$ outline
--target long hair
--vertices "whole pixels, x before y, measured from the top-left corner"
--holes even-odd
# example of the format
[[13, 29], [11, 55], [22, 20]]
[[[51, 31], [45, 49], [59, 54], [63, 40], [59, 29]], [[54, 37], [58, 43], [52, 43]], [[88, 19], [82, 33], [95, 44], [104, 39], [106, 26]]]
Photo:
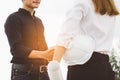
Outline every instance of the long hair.
[[119, 13], [117, 9], [113, 0], [92, 0], [95, 8], [95, 11], [100, 14], [103, 15], [108, 14], [106, 15], [113, 16], [120, 14]]

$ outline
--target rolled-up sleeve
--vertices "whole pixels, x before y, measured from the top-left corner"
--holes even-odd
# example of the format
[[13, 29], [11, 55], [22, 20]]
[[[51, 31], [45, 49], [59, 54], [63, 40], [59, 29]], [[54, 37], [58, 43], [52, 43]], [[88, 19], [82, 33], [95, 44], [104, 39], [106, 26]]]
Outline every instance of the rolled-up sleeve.
[[86, 5], [83, 0], [75, 0], [73, 4], [71, 5], [73, 5], [69, 11], [68, 9], [68, 12], [66, 14], [66, 18], [62, 26], [59, 35], [58, 33], [57, 43], [55, 43], [59, 46], [64, 46], [65, 48], [69, 48], [72, 46], [70, 44], [74, 36], [82, 32], [81, 29], [81, 24], [80, 26], [82, 18], [86, 16], [87, 14], [87, 10], [88, 10]]
[[20, 20], [14, 15], [10, 15], [7, 19], [5, 25], [4, 24], [5, 30], [5, 32], [7, 36], [11, 51], [11, 52], [14, 58], [15, 57], [21, 57], [22, 59], [27, 58], [30, 53], [32, 50], [33, 49], [29, 49], [31, 48], [25, 46], [23, 43], [22, 37], [21, 28]]

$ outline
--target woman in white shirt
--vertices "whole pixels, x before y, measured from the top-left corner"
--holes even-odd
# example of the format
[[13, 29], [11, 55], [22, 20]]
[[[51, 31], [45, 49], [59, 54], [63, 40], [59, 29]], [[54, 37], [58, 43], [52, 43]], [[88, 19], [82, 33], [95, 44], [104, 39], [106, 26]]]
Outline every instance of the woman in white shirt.
[[[119, 13], [114, 3], [114, 0], [74, 0], [73, 5], [73, 7], [69, 10], [67, 14], [67, 18], [63, 25], [63, 26], [57, 40], [57, 45], [55, 49], [55, 53], [53, 58], [53, 62], [54, 61], [60, 62], [62, 57], [68, 64], [69, 65], [68, 68], [67, 80], [115, 80], [114, 73], [109, 62], [109, 58], [108, 53], [109, 55], [112, 49], [112, 44], [114, 31], [115, 25], [115, 16], [119, 14]], [[78, 38], [79, 38], [80, 43], [79, 45], [79, 42], [72, 42], [74, 41], [75, 36], [78, 36], [76, 35], [83, 36], [84, 37], [81, 37], [76, 37], [77, 38], [76, 40], [78, 41]], [[78, 51], [77, 49], [70, 50], [75, 47], [75, 46], [78, 47]], [[82, 39], [84, 38], [85, 35], [88, 38]], [[74, 44], [76, 43], [76, 44], [74, 47]]]

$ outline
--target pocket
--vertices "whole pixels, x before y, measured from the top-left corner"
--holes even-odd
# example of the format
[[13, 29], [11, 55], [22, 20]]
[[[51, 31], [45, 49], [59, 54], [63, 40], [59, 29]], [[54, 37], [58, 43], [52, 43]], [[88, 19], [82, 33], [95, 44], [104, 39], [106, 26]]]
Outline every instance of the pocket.
[[26, 65], [18, 64], [13, 64], [12, 69], [12, 80], [29, 80], [26, 78], [29, 78], [31, 71], [31, 70], [30, 66]]

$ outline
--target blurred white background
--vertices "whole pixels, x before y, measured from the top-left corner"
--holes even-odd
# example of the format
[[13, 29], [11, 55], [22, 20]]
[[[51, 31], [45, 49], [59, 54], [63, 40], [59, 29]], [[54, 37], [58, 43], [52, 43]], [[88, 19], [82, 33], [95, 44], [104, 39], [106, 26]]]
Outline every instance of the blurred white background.
[[[59, 29], [61, 26], [63, 22], [65, 17], [65, 13], [68, 8], [69, 8], [71, 1], [72, 0], [42, 0], [42, 1], [39, 8], [37, 9], [36, 10], [36, 16], [40, 17], [42, 20], [44, 24], [45, 28], [45, 34], [48, 45], [50, 47], [55, 45], [55, 43]], [[2, 0], [0, 3], [0, 11], [1, 9], [0, 14], [0, 76], [1, 80], [10, 80], [11, 68], [10, 59], [11, 61], [11, 54], [10, 54], [8, 42], [6, 36], [4, 32], [4, 25], [5, 21], [9, 14], [14, 13], [12, 12], [19, 10], [17, 9], [22, 7], [22, 3], [21, 0]], [[116, 43], [119, 38], [120, 40], [120, 16], [118, 16], [117, 19], [116, 23], [115, 40], [114, 42]], [[62, 68], [64, 77], [66, 76], [66, 66], [63, 62], [62, 64]], [[120, 3], [120, 0], [116, 0], [119, 1], [116, 3]]]

